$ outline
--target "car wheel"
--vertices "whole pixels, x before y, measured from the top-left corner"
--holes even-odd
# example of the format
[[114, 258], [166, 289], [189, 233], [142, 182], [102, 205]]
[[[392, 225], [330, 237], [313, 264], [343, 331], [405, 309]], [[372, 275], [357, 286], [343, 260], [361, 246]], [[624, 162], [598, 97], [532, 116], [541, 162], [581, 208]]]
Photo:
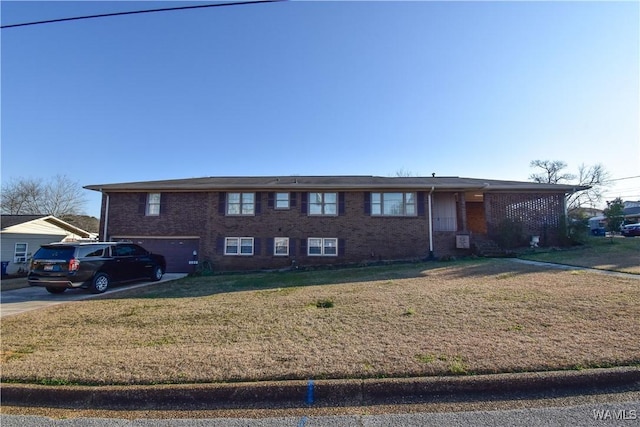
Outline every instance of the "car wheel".
[[60, 294], [64, 292], [65, 292], [66, 288], [54, 287], [46, 287], [46, 289], [49, 293], [56, 294]]
[[109, 286], [110, 282], [110, 279], [108, 275], [104, 273], [97, 273], [94, 277], [90, 288], [91, 292], [96, 294], [105, 292]]
[[152, 270], [152, 275], [151, 277], [153, 281], [160, 281], [163, 275], [163, 271], [161, 267], [159, 266], [155, 266]]

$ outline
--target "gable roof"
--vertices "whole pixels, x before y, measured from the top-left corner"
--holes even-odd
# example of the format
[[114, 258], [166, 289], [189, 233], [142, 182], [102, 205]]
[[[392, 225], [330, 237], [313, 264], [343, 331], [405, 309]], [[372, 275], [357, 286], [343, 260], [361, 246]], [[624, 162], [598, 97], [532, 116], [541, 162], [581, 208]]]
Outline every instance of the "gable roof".
[[35, 220], [46, 217], [48, 215], [0, 215], [0, 225], [3, 230], [6, 228], [13, 226], [18, 225]]
[[79, 236], [85, 238], [92, 238], [92, 233], [70, 224], [52, 215], [0, 215], [0, 225], [3, 232], [10, 227], [12, 227], [39, 220], [45, 221], [65, 231]]
[[536, 191], [568, 193], [591, 188], [587, 186], [579, 186], [556, 184], [454, 177], [390, 177], [368, 176], [267, 176], [265, 177], [208, 177], [94, 185], [84, 186], [85, 189], [104, 192], [136, 192], [169, 191], [173, 192], [214, 191], [240, 189], [272, 190], [297, 188], [301, 190], [322, 189], [352, 190], [365, 189], [403, 189], [424, 190], [471, 191], [475, 190], [492, 191]]

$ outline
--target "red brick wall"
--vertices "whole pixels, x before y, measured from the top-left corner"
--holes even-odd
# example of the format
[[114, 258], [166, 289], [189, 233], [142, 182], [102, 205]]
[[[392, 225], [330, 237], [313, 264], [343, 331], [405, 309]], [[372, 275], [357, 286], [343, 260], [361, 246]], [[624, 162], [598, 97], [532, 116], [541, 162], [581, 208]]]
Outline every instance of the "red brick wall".
[[[162, 193], [160, 216], [145, 216], [144, 209], [145, 193], [112, 193], [109, 202], [109, 235], [154, 236], [200, 236], [199, 260], [210, 260], [216, 270], [230, 270], [280, 268], [291, 266], [293, 259], [300, 266], [316, 264], [336, 264], [380, 260], [427, 257], [429, 252], [428, 221], [424, 214], [414, 217], [372, 217], [365, 214], [365, 192], [344, 192], [344, 214], [336, 216], [311, 216], [301, 213], [301, 197], [307, 193], [298, 193], [296, 206], [286, 210], [276, 210], [268, 205], [268, 192], [259, 192], [261, 213], [251, 216], [227, 216], [219, 214], [219, 193]], [[336, 257], [307, 256], [300, 243], [309, 237], [321, 237], [338, 238], [344, 246], [344, 253]], [[252, 237], [259, 240], [260, 253], [253, 256], [225, 256], [220, 244], [225, 237]], [[295, 249], [288, 257], [273, 256], [267, 239], [275, 237], [289, 237]]]
[[[375, 217], [365, 214], [365, 191], [344, 192], [344, 213], [337, 216], [311, 216], [301, 213], [301, 199], [307, 193], [297, 193], [297, 205], [287, 210], [276, 210], [268, 205], [268, 192], [256, 193], [260, 203], [260, 213], [252, 216], [226, 216], [219, 213], [220, 194], [216, 192], [186, 193], [162, 193], [160, 216], [145, 216], [146, 193], [112, 193], [109, 200], [108, 236], [138, 236], [161, 237], [196, 236], [200, 238], [199, 259], [211, 261], [215, 270], [234, 270], [280, 268], [289, 267], [294, 260], [298, 265], [337, 264], [396, 259], [424, 258], [429, 255], [428, 219], [425, 206], [420, 207], [417, 217]], [[558, 219], [563, 212], [563, 199], [561, 195], [499, 193], [485, 194], [484, 211], [489, 233], [494, 232], [505, 215], [516, 216], [523, 221], [525, 233], [540, 235], [544, 244], [552, 244], [557, 241]], [[310, 237], [339, 238], [345, 252], [336, 257], [309, 257], [300, 245]], [[252, 256], [224, 256], [221, 243], [225, 237], [253, 237], [259, 242], [260, 252]], [[434, 237], [434, 256], [439, 257], [445, 255], [462, 255], [468, 252], [455, 249], [455, 232], [435, 232]], [[268, 238], [289, 237], [294, 249], [288, 257], [272, 256]], [[480, 210], [472, 203], [467, 203], [467, 210], [470, 229], [474, 231], [481, 228]], [[103, 212], [106, 203], [103, 197]], [[101, 234], [105, 226], [101, 223]]]
[[528, 241], [532, 235], [540, 236], [541, 246], [557, 245], [560, 241], [560, 222], [564, 212], [564, 194], [531, 193], [487, 193], [485, 197], [484, 207], [489, 237], [496, 238], [500, 231], [500, 224], [505, 218], [516, 222], [522, 226], [523, 242]]

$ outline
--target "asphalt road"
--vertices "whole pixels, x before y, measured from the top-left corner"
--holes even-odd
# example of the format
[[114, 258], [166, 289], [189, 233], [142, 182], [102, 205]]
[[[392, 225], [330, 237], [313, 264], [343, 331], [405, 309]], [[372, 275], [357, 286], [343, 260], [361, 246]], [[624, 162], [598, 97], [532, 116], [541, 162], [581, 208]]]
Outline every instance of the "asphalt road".
[[98, 426], [115, 427], [186, 427], [205, 426], [238, 427], [242, 426], [253, 427], [348, 427], [423, 426], [457, 427], [462, 426], [511, 426], [515, 427], [566, 426], [635, 426], [640, 424], [640, 399], [627, 401], [621, 396], [622, 401], [613, 403], [595, 403], [565, 406], [500, 410], [487, 410], [451, 412], [427, 412], [369, 415], [310, 416], [254, 418], [182, 418], [166, 419], [142, 418], [130, 420], [118, 418], [88, 418], [54, 419], [48, 417], [34, 416], [0, 415], [0, 422], [3, 427], [35, 427], [46, 426], [73, 427]]
[[[2, 292], [0, 295], [0, 315], [3, 317], [17, 314], [58, 304], [87, 299], [97, 296], [84, 289], [69, 289], [62, 294], [51, 294], [42, 287], [28, 287]], [[186, 276], [186, 274], [176, 273], [166, 273], [160, 281], [156, 282], [147, 281], [143, 282], [134, 282], [129, 284], [119, 285], [114, 285], [107, 290], [106, 293], [114, 293], [125, 290], [146, 286], [154, 286], [169, 281], [178, 279]]]

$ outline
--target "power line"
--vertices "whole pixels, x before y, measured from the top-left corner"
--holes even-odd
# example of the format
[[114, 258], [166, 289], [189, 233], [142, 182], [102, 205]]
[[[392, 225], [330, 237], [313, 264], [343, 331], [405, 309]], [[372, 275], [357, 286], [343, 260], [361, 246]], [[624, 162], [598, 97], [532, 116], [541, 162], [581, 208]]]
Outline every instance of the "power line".
[[177, 7], [153, 9], [122, 12], [118, 12], [102, 14], [74, 17], [54, 19], [48, 20], [5, 25], [0, 26], [1, 29], [45, 24], [68, 21], [88, 19], [126, 15], [148, 13], [171, 11], [180, 10], [217, 7], [233, 6], [262, 3], [278, 2], [287, 0], [256, 0], [254, 1], [246, 1], [200, 5], [183, 6]]
[[640, 174], [639, 176], [635, 176], [619, 178], [606, 180], [605, 182], [610, 182], [623, 180], [630, 179], [640, 178]]

